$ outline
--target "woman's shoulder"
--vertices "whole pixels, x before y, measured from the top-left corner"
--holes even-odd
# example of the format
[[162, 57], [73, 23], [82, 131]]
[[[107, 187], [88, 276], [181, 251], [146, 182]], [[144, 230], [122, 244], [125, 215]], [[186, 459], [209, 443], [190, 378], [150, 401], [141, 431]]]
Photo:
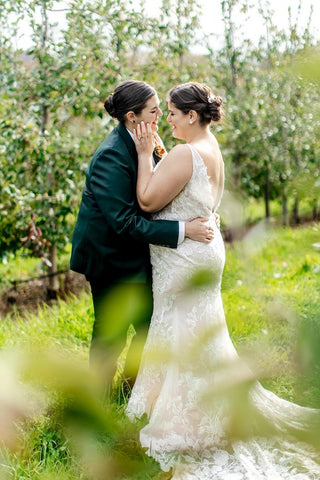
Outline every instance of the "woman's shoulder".
[[219, 144], [218, 141], [212, 132], [210, 132], [209, 135], [205, 136], [206, 137], [201, 138], [192, 145], [197, 149], [197, 148], [207, 150], [211, 150], [214, 148], [219, 148]]
[[93, 155], [90, 165], [89, 171], [91, 172], [100, 169], [106, 169], [113, 168], [114, 170], [125, 169], [132, 169], [136, 168], [133, 156], [127, 145], [120, 136], [116, 133], [114, 129], [104, 140], [98, 147]]
[[210, 135], [210, 137], [194, 144], [193, 146], [198, 153], [203, 157], [213, 158], [220, 157], [221, 155], [219, 144], [217, 140], [214, 135]]
[[193, 157], [192, 152], [188, 144], [176, 144], [169, 152], [157, 166], [162, 172], [162, 168], [166, 172], [166, 176], [170, 172], [185, 172], [190, 177], [192, 172], [193, 164]]
[[179, 157], [187, 158], [191, 159], [192, 157], [192, 153], [190, 144], [176, 144], [170, 151], [170, 156], [178, 158]]

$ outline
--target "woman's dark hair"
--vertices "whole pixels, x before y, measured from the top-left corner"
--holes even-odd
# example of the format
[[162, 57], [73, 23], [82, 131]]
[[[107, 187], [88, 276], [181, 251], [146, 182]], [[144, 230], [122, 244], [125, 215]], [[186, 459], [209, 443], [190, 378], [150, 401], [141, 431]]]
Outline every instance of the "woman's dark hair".
[[139, 114], [146, 105], [147, 100], [156, 94], [156, 91], [149, 85], [145, 82], [134, 80], [126, 80], [118, 85], [115, 89], [114, 92], [109, 95], [104, 104], [105, 109], [109, 113], [111, 117], [118, 119], [119, 122], [124, 123], [125, 119], [125, 114], [132, 110], [135, 114]]
[[222, 107], [223, 101], [221, 97], [214, 95], [209, 87], [203, 84], [195, 82], [188, 82], [174, 87], [169, 91], [168, 98], [175, 106], [185, 114], [192, 110], [196, 111], [199, 115], [201, 124], [208, 124], [212, 121], [217, 122], [222, 118], [223, 112]]

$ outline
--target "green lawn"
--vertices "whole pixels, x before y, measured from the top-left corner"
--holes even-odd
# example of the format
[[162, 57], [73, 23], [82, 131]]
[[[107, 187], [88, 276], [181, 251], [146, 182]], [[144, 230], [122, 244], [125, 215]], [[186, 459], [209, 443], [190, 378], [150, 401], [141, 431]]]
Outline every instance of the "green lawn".
[[246, 352], [256, 349], [258, 354], [254, 358], [254, 362], [261, 361], [274, 368], [275, 376], [264, 383], [281, 396], [309, 406], [320, 406], [319, 395], [319, 386], [315, 387], [314, 380], [319, 376], [320, 330], [319, 299], [320, 295], [320, 251], [313, 244], [318, 243], [320, 238], [320, 229], [318, 225], [293, 229], [287, 228], [272, 229], [263, 222], [250, 230], [243, 241], [227, 249], [226, 262], [222, 290], [226, 317], [230, 333], [239, 350]]
[[[0, 341], [2, 348], [0, 359], [4, 394], [0, 393], [0, 405], [15, 419], [27, 414], [24, 399], [30, 394], [24, 390], [25, 381], [41, 391], [43, 397], [30, 420], [18, 426], [18, 435], [10, 436], [10, 428], [0, 429], [0, 433], [8, 445], [3, 448], [0, 471], [0, 479], [66, 480], [153, 479], [163, 480], [169, 477], [159, 471], [157, 464], [144, 455], [139, 447], [136, 428], [124, 416], [122, 402], [114, 402], [110, 405], [103, 404], [99, 379], [93, 378], [87, 368], [87, 362], [93, 315], [90, 294], [83, 292], [80, 298], [71, 297], [67, 302], [61, 301], [52, 307], [41, 308], [37, 314], [27, 314], [23, 318], [9, 316], [1, 320]], [[238, 350], [260, 373], [263, 384], [283, 397], [305, 405], [320, 407], [320, 320], [319, 316], [320, 272], [320, 252], [313, 244], [320, 242], [320, 225], [295, 228], [271, 228], [263, 222], [249, 231], [242, 241], [226, 246], [226, 262], [222, 286], [223, 303], [230, 334]], [[3, 279], [11, 272], [21, 272], [26, 276], [36, 272], [36, 261], [9, 259], [8, 264], [0, 266], [0, 275]]]

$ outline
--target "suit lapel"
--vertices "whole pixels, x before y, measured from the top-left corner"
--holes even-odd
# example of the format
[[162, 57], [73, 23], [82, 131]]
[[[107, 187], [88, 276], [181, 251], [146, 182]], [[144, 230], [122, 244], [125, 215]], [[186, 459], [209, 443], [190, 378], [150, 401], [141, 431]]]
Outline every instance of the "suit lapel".
[[155, 165], [161, 160], [161, 156], [160, 158], [154, 151], [153, 153], [153, 157]]
[[138, 160], [137, 154], [133, 139], [132, 138], [125, 127], [121, 124], [119, 123], [115, 128], [116, 132], [117, 131], [121, 138], [124, 142], [125, 143], [128, 150], [133, 159], [136, 161]]
[[[115, 128], [115, 129], [125, 143], [129, 152], [133, 159], [134, 159], [136, 163], [138, 160], [137, 152], [132, 138], [125, 127], [121, 124], [119, 123]], [[154, 164], [157, 164], [161, 159], [161, 157], [157, 156], [155, 152], [153, 152], [153, 156]]]

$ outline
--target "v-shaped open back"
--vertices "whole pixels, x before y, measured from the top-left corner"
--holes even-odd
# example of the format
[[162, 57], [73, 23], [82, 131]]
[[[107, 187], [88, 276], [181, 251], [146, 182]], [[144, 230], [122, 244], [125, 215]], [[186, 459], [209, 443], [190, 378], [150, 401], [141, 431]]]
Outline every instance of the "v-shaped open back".
[[[207, 178], [210, 185], [211, 190], [214, 201], [213, 211], [216, 211], [220, 204], [223, 192], [224, 184], [224, 176], [222, 172], [217, 172], [217, 181], [213, 182], [208, 172], [208, 168], [203, 158], [197, 149], [192, 145], [188, 144], [191, 150], [193, 157], [193, 165], [195, 169], [195, 162], [202, 162], [203, 166], [205, 167], [206, 173]], [[223, 162], [220, 168], [223, 169]], [[201, 166], [198, 167], [201, 168]]]

